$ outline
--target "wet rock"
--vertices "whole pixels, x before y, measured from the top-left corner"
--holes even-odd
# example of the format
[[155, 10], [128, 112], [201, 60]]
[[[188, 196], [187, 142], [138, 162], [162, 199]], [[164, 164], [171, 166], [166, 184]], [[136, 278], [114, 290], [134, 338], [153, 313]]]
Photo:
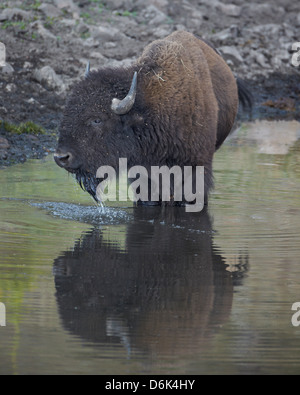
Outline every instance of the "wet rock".
[[164, 12], [167, 8], [169, 3], [168, 0], [150, 0], [146, 2], [149, 4], [151, 4], [158, 8], [160, 10]]
[[282, 97], [276, 100], [269, 100], [263, 103], [262, 104], [262, 105], [271, 107], [276, 108], [287, 111], [295, 111], [296, 101], [293, 99], [289, 97]]
[[30, 104], [38, 104], [38, 103], [32, 96], [31, 98], [26, 100], [27, 103]]
[[51, 40], [55, 40], [56, 42], [56, 36], [52, 34], [49, 30], [46, 29], [40, 21], [36, 21], [31, 24], [31, 28], [35, 30], [39, 36], [46, 40], [50, 39]]
[[171, 33], [170, 29], [169, 29], [162, 27], [157, 27], [159, 28], [155, 29], [154, 33], [154, 37], [157, 39], [162, 39], [167, 36]]
[[81, 35], [85, 34], [89, 32], [89, 26], [82, 22], [81, 22], [76, 25], [75, 24], [74, 31], [77, 33]]
[[272, 58], [276, 58], [280, 60], [285, 63], [287, 63], [291, 60], [291, 56], [289, 52], [287, 51], [286, 47], [284, 48], [279, 48], [272, 51]]
[[5, 160], [8, 159], [8, 152], [5, 150], [1, 150], [0, 148], [0, 158], [1, 160]]
[[203, 19], [203, 13], [201, 11], [194, 9], [195, 10], [191, 10], [191, 16], [190, 14], [191, 19], [198, 23]]
[[53, 0], [54, 5], [58, 8], [62, 10], [66, 10], [67, 12], [71, 13], [74, 19], [79, 19], [80, 11], [79, 7], [72, 1], [74, 0]]
[[90, 0], [77, 0], [77, 3], [80, 8], [82, 8], [89, 5], [90, 4]]
[[[94, 51], [90, 53], [90, 57], [96, 59], [97, 59], [98, 62], [102, 62], [103, 64], [107, 59], [101, 54], [102, 53], [98, 51]], [[87, 62], [87, 60], [83, 60], [85, 61], [82, 63], [86, 64]]]
[[110, 10], [127, 10], [131, 8], [132, 4], [133, 3], [129, 0], [109, 0], [111, 1], [107, 2], [107, 5]]
[[7, 139], [5, 138], [0, 136], [0, 150], [5, 150], [9, 148], [10, 146], [10, 145]]
[[270, 60], [271, 67], [272, 67], [274, 71], [279, 70], [282, 66], [282, 62], [280, 58], [276, 56], [272, 56]]
[[8, 92], [12, 93], [16, 92], [17, 88], [17, 86], [15, 84], [11, 83], [10, 83], [6, 85], [5, 90]]
[[39, 143], [39, 138], [37, 136], [30, 134], [29, 133], [26, 137], [28, 141], [29, 142], [34, 145], [35, 145]]
[[33, 64], [31, 62], [25, 61], [23, 65], [23, 69], [29, 69], [33, 68]]
[[217, 5], [217, 9], [218, 9], [224, 14], [228, 16], [237, 17], [239, 17], [240, 16], [242, 11], [242, 7], [239, 6], [234, 4], [226, 4], [220, 3]]
[[266, 57], [261, 53], [257, 53], [257, 51], [254, 55], [255, 60], [261, 67], [265, 68], [269, 68], [271, 67], [269, 63], [267, 61]]
[[186, 29], [184, 25], [182, 24], [176, 24], [175, 26], [175, 30], [180, 31], [185, 31]]
[[107, 61], [106, 66], [113, 67], [117, 67], [115, 68], [122, 67], [129, 67], [134, 63], [135, 59], [129, 58], [125, 58], [125, 59], [118, 61], [120, 60], [116, 60], [112, 59]]
[[118, 45], [114, 42], [105, 42], [103, 45], [104, 49], [110, 49], [118, 47], [116, 46]]
[[6, 107], [2, 106], [0, 106], [0, 115], [3, 116], [8, 114], [8, 111]]
[[55, 18], [60, 16], [61, 14], [61, 10], [53, 5], [52, 4], [44, 3], [38, 7], [38, 10], [42, 12], [46, 17], [51, 18]]
[[283, 26], [280, 24], [270, 23], [268, 24], [262, 24], [255, 26], [251, 29], [253, 36], [253, 33], [256, 33], [260, 35], [269, 35], [276, 36], [283, 32]]
[[261, 4], [249, 2], [244, 5], [243, 9], [243, 13], [242, 13], [244, 17], [253, 19], [257, 25], [259, 24], [266, 23], [266, 21], [274, 23], [281, 23], [284, 18], [285, 11], [283, 7], [277, 6], [270, 4], [265, 3]]
[[5, 63], [1, 68], [0, 66], [0, 72], [2, 72], [4, 74], [10, 74], [14, 73], [14, 69], [9, 63]]
[[295, 33], [293, 29], [293, 26], [289, 26], [288, 24], [284, 23], [283, 25], [284, 31], [284, 35], [287, 40], [288, 41], [292, 40], [294, 37], [297, 38], [299, 38], [295, 36]]
[[100, 41], [105, 41], [103, 42], [110, 41], [115, 41], [119, 39], [120, 37], [120, 31], [117, 29], [110, 26], [109, 27], [103, 26], [98, 26], [91, 29], [91, 33], [92, 37]]
[[28, 20], [31, 18], [32, 14], [29, 12], [21, 9], [15, 8], [5, 8], [0, 15], [0, 22], [3, 21], [15, 21]]
[[135, 19], [129, 18], [123, 18], [122, 21], [124, 20], [124, 24], [123, 22], [121, 28], [122, 29], [122, 33], [126, 36], [130, 38], [132, 38], [136, 40], [140, 40], [143, 34], [143, 33], [141, 30], [141, 28]]
[[94, 37], [90, 37], [84, 40], [80, 40], [82, 41], [82, 45], [85, 47], [90, 48], [97, 48], [99, 45], [99, 41], [93, 38]]
[[[147, 2], [144, 0], [137, 0], [135, 4], [135, 9], [137, 9], [139, 14], [143, 11], [145, 10], [146, 6], [153, 6], [160, 11], [165, 12], [166, 12], [169, 7], [171, 2], [168, 0], [148, 0]], [[174, 2], [173, 2], [171, 3], [176, 3]]]
[[236, 48], [237, 47], [229, 46], [223, 46], [218, 48], [224, 57], [226, 61], [230, 60], [236, 66], [237, 66], [242, 63], [243, 63], [243, 59], [240, 53]]
[[143, 18], [151, 25], [158, 25], [167, 21], [167, 15], [161, 11], [156, 7], [153, 5], [149, 5], [141, 14], [142, 18]]
[[213, 35], [213, 39], [216, 40], [218, 40], [220, 42], [224, 42], [228, 40], [237, 38], [239, 34], [239, 29], [237, 25], [232, 25], [228, 28], [224, 29], [221, 31]]
[[0, 136], [0, 159], [5, 160], [8, 158], [8, 154], [7, 150], [10, 148], [10, 144], [6, 138]]
[[60, 20], [60, 24], [64, 26], [65, 27], [74, 27], [76, 25], [77, 21], [73, 19], [70, 19], [64, 18]]
[[42, 68], [34, 71], [33, 75], [33, 79], [37, 81], [42, 84], [44, 84], [50, 89], [59, 91], [60, 93], [64, 92], [66, 88], [62, 80], [55, 72], [50, 66], [45, 66]]

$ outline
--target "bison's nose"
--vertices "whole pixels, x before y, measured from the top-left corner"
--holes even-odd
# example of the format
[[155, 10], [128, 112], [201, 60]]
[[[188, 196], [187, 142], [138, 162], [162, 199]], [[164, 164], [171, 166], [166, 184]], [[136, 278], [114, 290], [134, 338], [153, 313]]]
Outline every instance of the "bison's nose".
[[74, 155], [70, 152], [66, 152], [58, 151], [54, 153], [54, 159], [58, 166], [68, 169], [75, 169], [78, 167], [75, 160], [74, 159]]

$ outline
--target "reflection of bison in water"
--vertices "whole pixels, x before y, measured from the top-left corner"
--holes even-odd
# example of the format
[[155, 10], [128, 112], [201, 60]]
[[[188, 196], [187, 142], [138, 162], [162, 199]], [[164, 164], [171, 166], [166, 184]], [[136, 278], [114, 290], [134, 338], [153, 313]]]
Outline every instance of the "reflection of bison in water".
[[206, 212], [191, 215], [178, 208], [170, 208], [164, 213], [158, 208], [148, 208], [136, 207], [135, 212], [135, 220], [128, 224], [125, 246], [120, 246], [114, 241], [110, 242], [100, 230], [95, 229], [88, 233], [76, 243], [73, 250], [64, 253], [53, 262], [59, 310], [65, 328], [87, 340], [103, 343], [122, 343], [131, 351], [142, 351], [159, 355], [175, 355], [199, 352], [205, 345], [218, 326], [226, 321], [231, 311], [233, 292], [233, 276], [226, 269], [223, 259], [212, 244], [213, 237], [210, 219]]
[[205, 167], [205, 198], [212, 184], [212, 161], [214, 152], [223, 142], [231, 130], [237, 113], [239, 96], [242, 101], [248, 100], [249, 96], [239, 81], [237, 82], [228, 66], [219, 54], [209, 45], [188, 32], [176, 32], [162, 40], [158, 40], [147, 46], [143, 53], [133, 66], [126, 68], [112, 69], [106, 68], [90, 73], [85, 79], [75, 86], [67, 104], [61, 125], [58, 146], [54, 157], [58, 165], [75, 174], [79, 183], [96, 199], [96, 188], [98, 184], [96, 173], [99, 166], [109, 166], [118, 169], [119, 158], [127, 158], [129, 167], [137, 165], [144, 166], [150, 175], [150, 166], [201, 166]]

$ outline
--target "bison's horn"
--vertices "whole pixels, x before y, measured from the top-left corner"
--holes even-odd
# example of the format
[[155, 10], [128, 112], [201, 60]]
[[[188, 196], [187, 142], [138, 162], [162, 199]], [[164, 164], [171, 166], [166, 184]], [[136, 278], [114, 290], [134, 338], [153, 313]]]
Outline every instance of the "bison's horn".
[[86, 66], [85, 73], [84, 75], [86, 79], [86, 77], [87, 77], [90, 71], [90, 63], [89, 60]]
[[118, 115], [123, 115], [129, 112], [133, 106], [135, 101], [136, 94], [137, 80], [137, 72], [135, 72], [132, 81], [130, 89], [126, 97], [122, 100], [116, 99], [115, 97], [112, 101], [112, 103], [111, 107], [112, 111]]

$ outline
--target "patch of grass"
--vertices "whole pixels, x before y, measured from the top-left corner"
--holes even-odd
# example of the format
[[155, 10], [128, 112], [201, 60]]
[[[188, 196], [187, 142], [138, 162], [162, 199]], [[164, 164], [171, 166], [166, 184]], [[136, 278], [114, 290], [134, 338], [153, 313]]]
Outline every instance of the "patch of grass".
[[119, 11], [114, 12], [115, 15], [120, 16], [135, 17], [137, 16], [137, 12], [135, 11], [131, 12], [126, 10], [121, 12]]
[[100, 8], [105, 8], [105, 7], [104, 3], [100, 0], [91, 0], [91, 2], [98, 6]]
[[174, 24], [175, 23], [174, 19], [168, 16], [165, 22], [167, 24]]
[[42, 2], [40, 1], [32, 1], [30, 5], [29, 4], [29, 8], [34, 9], [32, 10], [37, 10], [39, 6], [40, 7], [42, 4]]
[[94, 25], [95, 23], [95, 21], [92, 15], [90, 15], [92, 14], [88, 12], [84, 12], [80, 14], [80, 16], [87, 25]]
[[24, 123], [19, 123], [21, 124], [17, 125], [4, 121], [0, 121], [0, 127], [2, 127], [3, 126], [5, 130], [11, 133], [18, 134], [18, 135], [25, 134], [34, 134], [32, 135], [46, 134], [46, 132], [44, 128], [39, 125], [38, 125], [31, 121], [28, 121]]
[[27, 23], [24, 21], [14, 21], [16, 22], [10, 21], [6, 21], [2, 23], [0, 27], [2, 30], [6, 30], [8, 28], [12, 26], [15, 27], [19, 27], [21, 31], [22, 30], [26, 30], [27, 26]]
[[24, 2], [23, 3], [20, 7], [21, 9], [28, 10], [37, 10], [38, 8], [42, 3], [42, 1], [36, 0], [28, 0]]
[[33, 9], [38, 9], [42, 4], [42, 2], [40, 1], [35, 1], [33, 5], [32, 6]]
[[84, 12], [80, 14], [81, 17], [85, 19], [90, 19], [91, 17], [90, 13], [86, 12]]
[[86, 33], [82, 33], [80, 36], [81, 38], [85, 40], [86, 39], [91, 37], [91, 36], [90, 32], [84, 32]]
[[44, 25], [45, 28], [49, 29], [53, 26], [57, 19], [58, 18], [52, 17], [47, 17], [43, 25]]

